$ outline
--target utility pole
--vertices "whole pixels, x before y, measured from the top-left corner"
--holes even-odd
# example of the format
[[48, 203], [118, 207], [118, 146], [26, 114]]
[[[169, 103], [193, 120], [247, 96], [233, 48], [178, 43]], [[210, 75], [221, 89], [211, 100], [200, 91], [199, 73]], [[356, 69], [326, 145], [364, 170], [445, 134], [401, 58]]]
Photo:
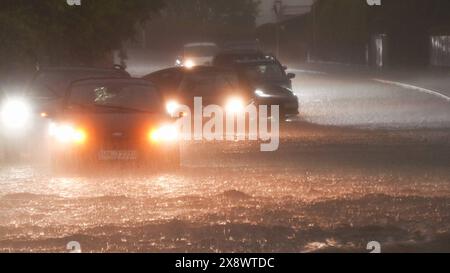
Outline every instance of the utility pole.
[[142, 26], [142, 45], [143, 49], [146, 49], [147, 47], [147, 35], [146, 26], [144, 26], [146, 25]]
[[312, 57], [314, 60], [314, 56], [316, 53], [316, 24], [317, 16], [316, 12], [317, 8], [317, 0], [313, 0], [312, 7], [312, 45], [312, 49], [310, 53], [310, 58]]
[[277, 0], [274, 2], [273, 9], [276, 16], [276, 55], [278, 59], [280, 56], [280, 22], [283, 5], [282, 0]]

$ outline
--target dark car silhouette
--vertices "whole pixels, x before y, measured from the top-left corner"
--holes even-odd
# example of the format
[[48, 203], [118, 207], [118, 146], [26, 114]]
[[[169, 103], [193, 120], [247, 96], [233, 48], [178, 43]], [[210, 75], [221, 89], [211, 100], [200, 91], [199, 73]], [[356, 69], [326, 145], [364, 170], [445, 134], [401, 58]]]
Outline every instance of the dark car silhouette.
[[193, 110], [194, 97], [201, 97], [203, 106], [212, 105], [212, 104], [222, 106], [226, 109], [237, 108], [241, 109], [252, 102], [253, 95], [249, 87], [240, 83], [238, 75], [234, 71], [229, 69], [210, 66], [199, 66], [189, 69], [181, 67], [170, 68], [155, 72], [142, 78], [157, 85], [164, 97], [169, 113], [172, 104], [186, 105]]

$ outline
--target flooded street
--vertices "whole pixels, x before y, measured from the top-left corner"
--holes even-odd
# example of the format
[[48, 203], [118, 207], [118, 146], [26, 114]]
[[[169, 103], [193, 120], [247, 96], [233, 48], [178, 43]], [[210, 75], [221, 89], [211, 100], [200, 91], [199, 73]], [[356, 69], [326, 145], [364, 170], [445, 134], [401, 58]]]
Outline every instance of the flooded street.
[[425, 251], [430, 250], [449, 251], [450, 231], [450, 180], [448, 132], [426, 130], [413, 136], [407, 131], [394, 132], [347, 130], [309, 125], [301, 122], [287, 125], [279, 151], [260, 155], [259, 145], [237, 143], [215, 144], [188, 143], [183, 146], [182, 169], [174, 172], [140, 173], [131, 169], [110, 168], [95, 174], [55, 175], [42, 166], [2, 166], [0, 173], [0, 251], [48, 251], [65, 252], [67, 242], [79, 241], [84, 252], [235, 252], [365, 251], [368, 241], [380, 241], [384, 251]]
[[66, 245], [71, 241], [79, 241], [83, 252], [285, 252], [335, 251], [368, 252], [365, 247], [369, 241], [379, 241], [384, 252], [450, 251], [450, 112], [447, 101], [425, 94], [411, 95], [412, 90], [384, 85], [362, 78], [352, 78], [297, 71], [294, 89], [300, 100], [300, 115], [298, 119], [283, 125], [279, 151], [271, 153], [260, 152], [258, 143], [233, 142], [211, 143], [182, 143], [182, 169], [170, 172], [131, 169], [125, 166], [115, 165], [100, 169], [95, 173], [54, 174], [47, 164], [1, 165], [0, 170], [0, 252], [67, 252]]

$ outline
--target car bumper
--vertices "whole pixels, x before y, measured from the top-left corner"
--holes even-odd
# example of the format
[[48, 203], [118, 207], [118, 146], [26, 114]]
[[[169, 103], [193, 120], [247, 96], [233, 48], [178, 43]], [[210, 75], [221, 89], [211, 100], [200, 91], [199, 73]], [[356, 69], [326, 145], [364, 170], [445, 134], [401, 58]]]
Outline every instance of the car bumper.
[[168, 154], [179, 153], [179, 143], [169, 143], [171, 144], [159, 145], [133, 146], [121, 145], [95, 145], [78, 146], [74, 144], [67, 146], [57, 144], [52, 147], [52, 157], [55, 158], [61, 157], [66, 158], [77, 158], [84, 159], [91, 162], [93, 161], [100, 162], [122, 162], [145, 161], [161, 158]]

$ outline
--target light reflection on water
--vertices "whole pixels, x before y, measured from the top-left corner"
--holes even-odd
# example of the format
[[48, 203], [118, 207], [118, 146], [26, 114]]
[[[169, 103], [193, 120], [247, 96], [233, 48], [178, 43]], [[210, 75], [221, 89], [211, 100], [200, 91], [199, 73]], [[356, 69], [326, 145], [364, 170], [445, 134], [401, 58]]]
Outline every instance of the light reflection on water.
[[[450, 190], [449, 171], [445, 164], [446, 152], [441, 146], [423, 146], [422, 141], [409, 146], [404, 144], [406, 140], [410, 141], [411, 134], [397, 138], [390, 133], [386, 136], [369, 132], [353, 132], [342, 136], [340, 131], [329, 132], [322, 128], [293, 133], [294, 141], [282, 143], [280, 151], [274, 154], [262, 154], [244, 145], [233, 143], [217, 146], [204, 144], [187, 148], [187, 165], [175, 172], [136, 171], [132, 169], [104, 169], [94, 174], [53, 174], [49, 169], [33, 166], [0, 167], [0, 251], [65, 251], [65, 243], [73, 240], [80, 241], [87, 251], [183, 251], [272, 252], [325, 251], [330, 248], [366, 250], [366, 242], [375, 240], [395, 244], [406, 242], [423, 245], [434, 241], [445, 242], [450, 230]], [[441, 143], [447, 143], [445, 132], [437, 134], [426, 133], [423, 138]]]
[[[6, 234], [0, 236], [0, 250], [2, 240], [13, 240], [17, 236], [38, 240], [82, 234], [92, 236], [107, 236], [114, 246], [117, 230], [128, 230], [126, 242], [132, 244], [128, 250], [133, 251], [136, 241], [147, 241], [157, 249], [164, 250], [173, 247], [177, 249], [182, 243], [173, 244], [175, 230], [184, 234], [184, 249], [190, 249], [202, 241], [190, 223], [201, 229], [206, 237], [215, 238], [215, 229], [227, 227], [226, 232], [233, 234], [221, 239], [227, 241], [231, 246], [221, 251], [235, 251], [242, 242], [261, 244], [258, 248], [291, 251], [318, 251], [330, 248], [343, 247], [354, 248], [362, 237], [370, 236], [371, 231], [386, 237], [398, 236], [398, 240], [408, 239], [408, 232], [428, 234], [432, 228], [438, 225], [443, 233], [450, 230], [450, 223], [443, 224], [440, 219], [450, 218], [450, 201], [444, 196], [450, 196], [450, 185], [437, 183], [442, 177], [427, 177], [428, 183], [422, 183], [423, 177], [409, 177], [403, 180], [391, 174], [368, 176], [357, 173], [328, 174], [312, 172], [297, 172], [291, 169], [284, 169], [277, 172], [260, 170], [242, 171], [245, 169], [186, 170], [175, 173], [159, 173], [145, 175], [125, 174], [121, 176], [78, 176], [55, 177], [37, 172], [26, 176], [28, 168], [3, 170], [1, 177], [12, 177], [9, 183], [2, 179], [0, 198], [0, 227], [9, 228]], [[345, 234], [353, 234], [350, 242], [332, 236], [336, 229]], [[424, 197], [419, 198], [410, 195], [411, 186]], [[383, 226], [395, 225], [400, 230], [383, 231]], [[156, 235], [171, 238], [168, 242], [154, 239]], [[368, 226], [381, 226], [379, 231], [364, 230]], [[281, 246], [269, 245], [275, 239], [281, 242]], [[428, 223], [418, 230], [416, 222]], [[314, 240], [318, 236], [324, 236], [322, 241]], [[439, 186], [439, 192], [429, 185]], [[283, 232], [276, 227], [287, 227]], [[317, 229], [314, 236], [310, 229]], [[307, 236], [301, 240], [296, 236]], [[94, 251], [101, 251], [93, 245]]]

